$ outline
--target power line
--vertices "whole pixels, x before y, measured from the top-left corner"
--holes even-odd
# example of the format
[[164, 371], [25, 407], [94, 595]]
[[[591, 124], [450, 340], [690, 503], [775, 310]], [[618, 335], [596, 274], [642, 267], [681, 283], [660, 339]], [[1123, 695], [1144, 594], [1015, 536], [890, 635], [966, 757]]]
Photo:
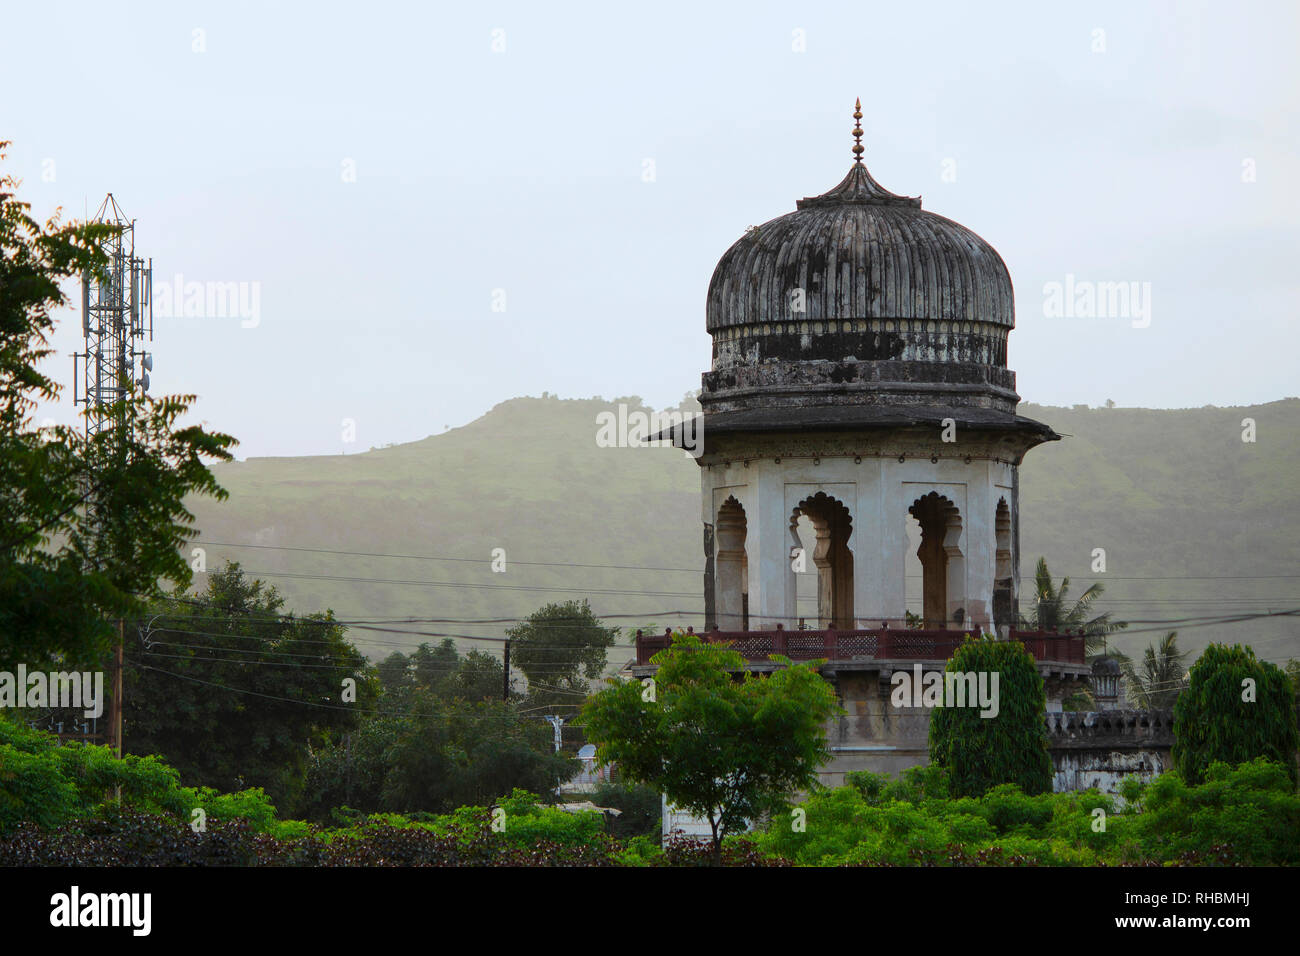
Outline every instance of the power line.
[[693, 592], [649, 591], [642, 589], [606, 589], [552, 586], [538, 586], [495, 584], [479, 584], [471, 582], [456, 582], [374, 578], [346, 575], [334, 575], [299, 572], [279, 572], [246, 569], [246, 573], [259, 577], [275, 577], [296, 580], [324, 580], [342, 583], [353, 583], [392, 586], [411, 586], [459, 589], [492, 590], [556, 593], [571, 593], [601, 595], [621, 595], [665, 597], [701, 597]]
[[[464, 563], [492, 564], [491, 558], [404, 554], [295, 546], [208, 541], [195, 539], [189, 543], [196, 546], [230, 547], [234, 548], [373, 557], [392, 559], [436, 561]], [[1124, 580], [1180, 581], [1300, 579], [1300, 574], [1148, 575], [1115, 575], [1106, 573], [1095, 575], [1062, 575], [1073, 580], [1113, 581]], [[580, 563], [509, 560], [510, 565], [605, 570], [625, 570], [701, 574], [704, 568], [681, 568], [632, 565], [584, 564]], [[913, 579], [920, 579], [920, 575], [908, 575]]]
[[[519, 624], [528, 623], [533, 627], [570, 627], [574, 625], [561, 622], [546, 622], [532, 623], [529, 617], [467, 618], [413, 618], [374, 619], [318, 618], [307, 616], [295, 616], [294, 612], [279, 613], [275, 612], [263, 617], [256, 617], [248, 612], [242, 611], [238, 613], [249, 614], [248, 620], [267, 622], [334, 624], [346, 626], [358, 626], [362, 624], [386, 624], [419, 623], [492, 625], [497, 624]], [[632, 613], [603, 613], [597, 616], [600, 620], [635, 619], [643, 620], [654, 617], [699, 616], [704, 612], [675, 609]], [[212, 608], [211, 604], [198, 598], [169, 595], [158, 596], [139, 592], [128, 592], [138, 597], [159, 601], [170, 601], [197, 607]], [[231, 615], [211, 615], [210, 620], [228, 620]], [[573, 623], [584, 622], [583, 618], [572, 618]]]
[[[194, 539], [189, 545], [198, 547], [211, 546], [284, 551], [372, 557], [407, 560], [417, 560], [485, 564], [492, 564], [492, 558], [477, 558], [350, 551], [346, 550], [302, 547], [298, 546], [280, 546], [208, 541]], [[702, 574], [703, 568], [675, 568], [615, 565], [591, 565], [561, 562], [551, 562], [508, 560], [508, 565], [589, 569], [629, 570]]]
[[[274, 641], [292, 644], [336, 646], [335, 642], [326, 640], [311, 640], [288, 635], [278, 637], [236, 634], [225, 632], [176, 628], [168, 626], [154, 626], [149, 632], [171, 633], [227, 639], [252, 640], [268, 642]], [[432, 636], [471, 641], [483, 641], [495, 643], [512, 639], [488, 636], [410, 631], [384, 628], [385, 632], [423, 636]], [[546, 649], [578, 649], [596, 646], [603, 647], [634, 648], [636, 644], [621, 644], [616, 642], [608, 645], [587, 643], [571, 644], [545, 643], [535, 646]], [[378, 641], [369, 638], [368, 643], [376, 643], [388, 646], [410, 647], [409, 642]], [[359, 625], [347, 625], [349, 629]]]
[[154, 658], [183, 660], [195, 663], [227, 663], [256, 666], [294, 667], [300, 669], [322, 669], [341, 670], [350, 673], [365, 672], [367, 665], [352, 665], [308, 664], [289, 661], [282, 662], [251, 659], [239, 659], [208, 657], [202, 657], [191, 655], [175, 655], [161, 654], [151, 651], [145, 651], [144, 654]]
[[[179, 679], [231, 692], [280, 702], [320, 708], [395, 717], [428, 718], [454, 716], [446, 714], [386, 711], [349, 705], [336, 705], [276, 696], [207, 681], [142, 664], [131, 664], [134, 668], [156, 672]], [[476, 719], [489, 719], [514, 720], [527, 719], [520, 714], [512, 715], [502, 715], [483, 714], [476, 715]]]

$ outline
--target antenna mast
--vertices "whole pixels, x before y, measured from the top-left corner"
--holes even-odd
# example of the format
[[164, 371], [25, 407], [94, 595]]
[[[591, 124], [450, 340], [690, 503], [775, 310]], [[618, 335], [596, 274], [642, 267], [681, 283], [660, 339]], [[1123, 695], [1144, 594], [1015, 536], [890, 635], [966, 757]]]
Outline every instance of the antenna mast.
[[[108, 460], [115, 463], [125, 451], [126, 437], [122, 432], [128, 420], [121, 401], [130, 397], [137, 383], [147, 391], [153, 356], [141, 347], [152, 338], [152, 262], [135, 255], [134, 238], [135, 221], [126, 218], [109, 192], [94, 219], [115, 227], [100, 247], [108, 259], [101, 271], [82, 275], [82, 316], [85, 353], [74, 353], [74, 404], [85, 404], [85, 436], [88, 450], [102, 433], [109, 432]], [[124, 623], [120, 618], [117, 623], [118, 638], [113, 660], [109, 737], [116, 756], [122, 755], [122, 682]], [[92, 492], [100, 478], [94, 472], [86, 477], [87, 510], [97, 534], [102, 532], [98, 496]], [[81, 375], [77, 372], [77, 359], [81, 359]], [[140, 375], [136, 375], [136, 361], [140, 362]]]
[[[115, 226], [116, 230], [102, 242], [108, 261], [102, 274], [84, 274], [82, 285], [83, 332], [86, 352], [74, 354], [74, 375], [80, 388], [74, 387], [74, 403], [86, 405], [85, 425], [87, 442], [116, 423], [111, 420], [113, 404], [128, 396], [137, 381], [147, 390], [153, 357], [140, 346], [152, 339], [152, 261], [136, 256], [134, 245], [135, 220], [127, 220], [110, 192], [97, 211], [95, 221]], [[82, 359], [82, 375], [77, 376], [76, 359]], [[140, 376], [136, 375], [136, 360], [140, 360]]]

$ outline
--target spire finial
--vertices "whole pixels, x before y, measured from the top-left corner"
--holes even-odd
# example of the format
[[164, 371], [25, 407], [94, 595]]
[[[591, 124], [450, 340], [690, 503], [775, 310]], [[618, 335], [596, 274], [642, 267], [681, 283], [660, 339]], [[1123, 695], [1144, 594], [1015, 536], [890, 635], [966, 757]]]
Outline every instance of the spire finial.
[[853, 114], [855, 121], [855, 125], [852, 132], [855, 139], [855, 143], [852, 149], [855, 159], [856, 165], [861, 165], [864, 148], [861, 143], [863, 132], [860, 122], [862, 116], [860, 98], [857, 98], [855, 102], [855, 110]]

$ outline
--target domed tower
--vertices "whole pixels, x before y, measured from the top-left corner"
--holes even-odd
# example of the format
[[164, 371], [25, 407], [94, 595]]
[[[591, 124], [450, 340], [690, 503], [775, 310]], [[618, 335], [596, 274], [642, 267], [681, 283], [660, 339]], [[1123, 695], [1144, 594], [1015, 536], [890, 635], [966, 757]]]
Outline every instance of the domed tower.
[[[703, 451], [697, 459], [702, 471], [706, 564], [706, 628], [724, 631], [790, 629], [796, 620], [796, 570], [802, 562], [817, 572], [819, 628], [837, 631], [904, 626], [909, 514], [919, 522], [924, 628], [966, 630], [1014, 625], [1019, 587], [1018, 467], [1028, 449], [1059, 437], [1048, 426], [1016, 415], [1015, 373], [1007, 367], [1007, 340], [1014, 323], [1012, 282], [1000, 255], [985, 241], [964, 226], [923, 209], [920, 199], [897, 195], [880, 186], [863, 165], [860, 122], [854, 127], [854, 161], [846, 177], [828, 192], [798, 201], [797, 210], [750, 229], [721, 257], [708, 288], [707, 327], [713, 339], [712, 368], [703, 375]], [[805, 554], [795, 529], [801, 515], [809, 519], [817, 537], [813, 554]]]

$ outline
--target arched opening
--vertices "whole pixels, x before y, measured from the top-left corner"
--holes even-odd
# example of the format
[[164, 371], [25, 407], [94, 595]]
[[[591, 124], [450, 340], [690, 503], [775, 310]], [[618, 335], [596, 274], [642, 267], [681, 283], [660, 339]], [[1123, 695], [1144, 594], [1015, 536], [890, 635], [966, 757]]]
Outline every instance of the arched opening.
[[921, 565], [922, 587], [922, 615], [925, 629], [944, 629], [952, 622], [959, 628], [964, 626], [964, 566], [960, 546], [962, 525], [958, 508], [948, 499], [934, 491], [914, 501], [908, 512], [916, 520], [920, 529], [920, 544], [916, 553]]
[[811, 524], [815, 540], [811, 556], [817, 571], [817, 603], [819, 627], [825, 629], [848, 630], [854, 628], [853, 573], [853, 555], [848, 545], [852, 530], [852, 520], [847, 506], [822, 491], [799, 502], [791, 515], [790, 528], [795, 541], [799, 542], [798, 529], [800, 516], [806, 517]]
[[994, 625], [1000, 635], [1001, 628], [1014, 626], [1014, 585], [1012, 568], [1011, 533], [1011, 515], [1006, 499], [1001, 497], [996, 507], [994, 524], [995, 534], [995, 576], [993, 598], [993, 609]]
[[719, 509], [716, 528], [716, 610], [719, 628], [724, 631], [748, 630], [748, 567], [745, 547], [747, 532], [747, 522], [744, 508], [735, 497], [729, 497]]

